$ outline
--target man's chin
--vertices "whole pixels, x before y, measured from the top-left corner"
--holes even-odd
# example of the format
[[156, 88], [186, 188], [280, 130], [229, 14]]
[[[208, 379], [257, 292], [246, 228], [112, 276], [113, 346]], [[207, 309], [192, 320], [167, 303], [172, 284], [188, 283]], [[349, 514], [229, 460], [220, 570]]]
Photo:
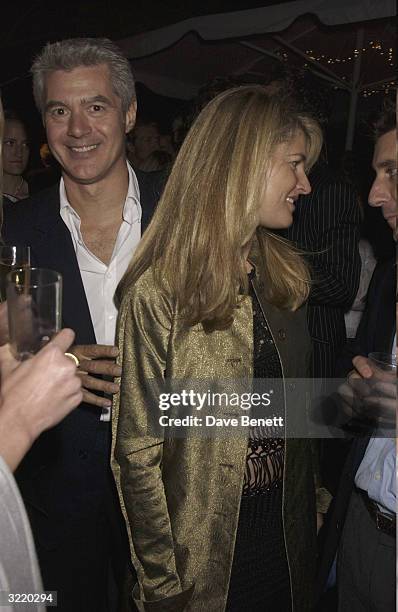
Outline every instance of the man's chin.
[[72, 173], [65, 170], [63, 170], [62, 175], [63, 173], [64, 181], [66, 177], [66, 179], [80, 185], [91, 185], [97, 183], [100, 179], [101, 181], [101, 176], [96, 175], [80, 176]]

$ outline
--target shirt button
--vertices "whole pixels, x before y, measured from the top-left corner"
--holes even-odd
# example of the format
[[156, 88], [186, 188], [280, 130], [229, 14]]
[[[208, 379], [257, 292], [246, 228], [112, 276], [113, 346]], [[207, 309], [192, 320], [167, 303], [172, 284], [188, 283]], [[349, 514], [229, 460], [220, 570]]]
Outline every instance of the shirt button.
[[278, 336], [280, 340], [285, 340], [286, 338], [286, 331], [284, 329], [280, 329], [279, 331], [278, 329]]
[[374, 477], [375, 480], [379, 480], [381, 479], [381, 475], [380, 471], [376, 471], [378, 472], [375, 472]]

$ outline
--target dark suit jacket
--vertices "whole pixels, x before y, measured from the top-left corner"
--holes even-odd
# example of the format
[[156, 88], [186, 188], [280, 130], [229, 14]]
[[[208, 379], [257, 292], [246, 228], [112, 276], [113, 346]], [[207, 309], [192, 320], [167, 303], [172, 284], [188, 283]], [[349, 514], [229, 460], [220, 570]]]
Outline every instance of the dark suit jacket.
[[[352, 368], [352, 358], [357, 354], [367, 356], [371, 351], [390, 352], [396, 328], [395, 313], [396, 263], [392, 260], [376, 267], [369, 288], [367, 299], [367, 307], [361, 321], [357, 334], [354, 346], [348, 345], [338, 362], [339, 375], [345, 377]], [[337, 495], [333, 501], [327, 519], [325, 541], [319, 571], [319, 578], [317, 583], [318, 597], [323, 593], [330, 570], [336, 554], [357, 470], [363, 458], [370, 437], [366, 436], [355, 439], [352, 444], [342, 475]]]
[[308, 325], [313, 344], [312, 376], [317, 377], [332, 377], [336, 360], [346, 341], [344, 314], [349, 308], [355, 297], [359, 286], [361, 263], [358, 249], [360, 218], [360, 212], [357, 193], [352, 185], [333, 175], [326, 165], [317, 165], [310, 175], [312, 190], [311, 194], [299, 198], [294, 215], [294, 222], [285, 235], [307, 254], [312, 271], [313, 282], [308, 307]]
[[[105, 492], [113, 487], [109, 469], [110, 425], [100, 422], [98, 408], [83, 403], [52, 430], [45, 432], [33, 446], [18, 470], [18, 481], [29, 512], [38, 549], [54, 549], [70, 528], [76, 540], [80, 528], [83, 534], [104, 499]], [[76, 334], [76, 344], [95, 344], [96, 340], [88, 305], [70, 233], [60, 216], [59, 186], [57, 185], [23, 201], [4, 208], [3, 238], [6, 244], [23, 244], [31, 246], [32, 265], [53, 269], [61, 273], [63, 278], [63, 325], [72, 328]], [[165, 180], [161, 173], [146, 173], [136, 172], [139, 184], [142, 210], [142, 232], [146, 228], [151, 218]]]

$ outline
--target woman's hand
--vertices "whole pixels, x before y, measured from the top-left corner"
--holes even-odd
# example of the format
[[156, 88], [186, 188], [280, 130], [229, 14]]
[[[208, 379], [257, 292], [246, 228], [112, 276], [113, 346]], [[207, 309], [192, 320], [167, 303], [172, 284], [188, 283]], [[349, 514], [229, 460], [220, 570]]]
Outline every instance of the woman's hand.
[[69, 329], [64, 329], [33, 357], [21, 363], [14, 360], [8, 344], [0, 348], [0, 366], [1, 378], [0, 401], [0, 453], [12, 469], [16, 468], [19, 462], [37, 437], [45, 430], [57, 424], [74, 408], [82, 401], [81, 379], [76, 375], [76, 367], [73, 361], [64, 354], [74, 340], [74, 332]]

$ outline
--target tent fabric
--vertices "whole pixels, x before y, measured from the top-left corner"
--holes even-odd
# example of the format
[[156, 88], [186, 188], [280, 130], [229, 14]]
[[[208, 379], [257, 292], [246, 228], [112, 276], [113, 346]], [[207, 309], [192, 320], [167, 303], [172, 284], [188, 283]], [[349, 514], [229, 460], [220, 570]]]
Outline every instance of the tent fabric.
[[261, 34], [267, 32], [278, 32], [288, 28], [297, 17], [309, 13], [316, 15], [321, 22], [326, 25], [333, 25], [354, 23], [394, 16], [396, 12], [396, 5], [394, 0], [327, 0], [300, 0], [261, 8], [191, 18], [169, 26], [120, 40], [118, 44], [130, 59], [141, 58], [158, 52], [174, 44], [188, 33], [195, 31], [203, 40], [217, 40]]

